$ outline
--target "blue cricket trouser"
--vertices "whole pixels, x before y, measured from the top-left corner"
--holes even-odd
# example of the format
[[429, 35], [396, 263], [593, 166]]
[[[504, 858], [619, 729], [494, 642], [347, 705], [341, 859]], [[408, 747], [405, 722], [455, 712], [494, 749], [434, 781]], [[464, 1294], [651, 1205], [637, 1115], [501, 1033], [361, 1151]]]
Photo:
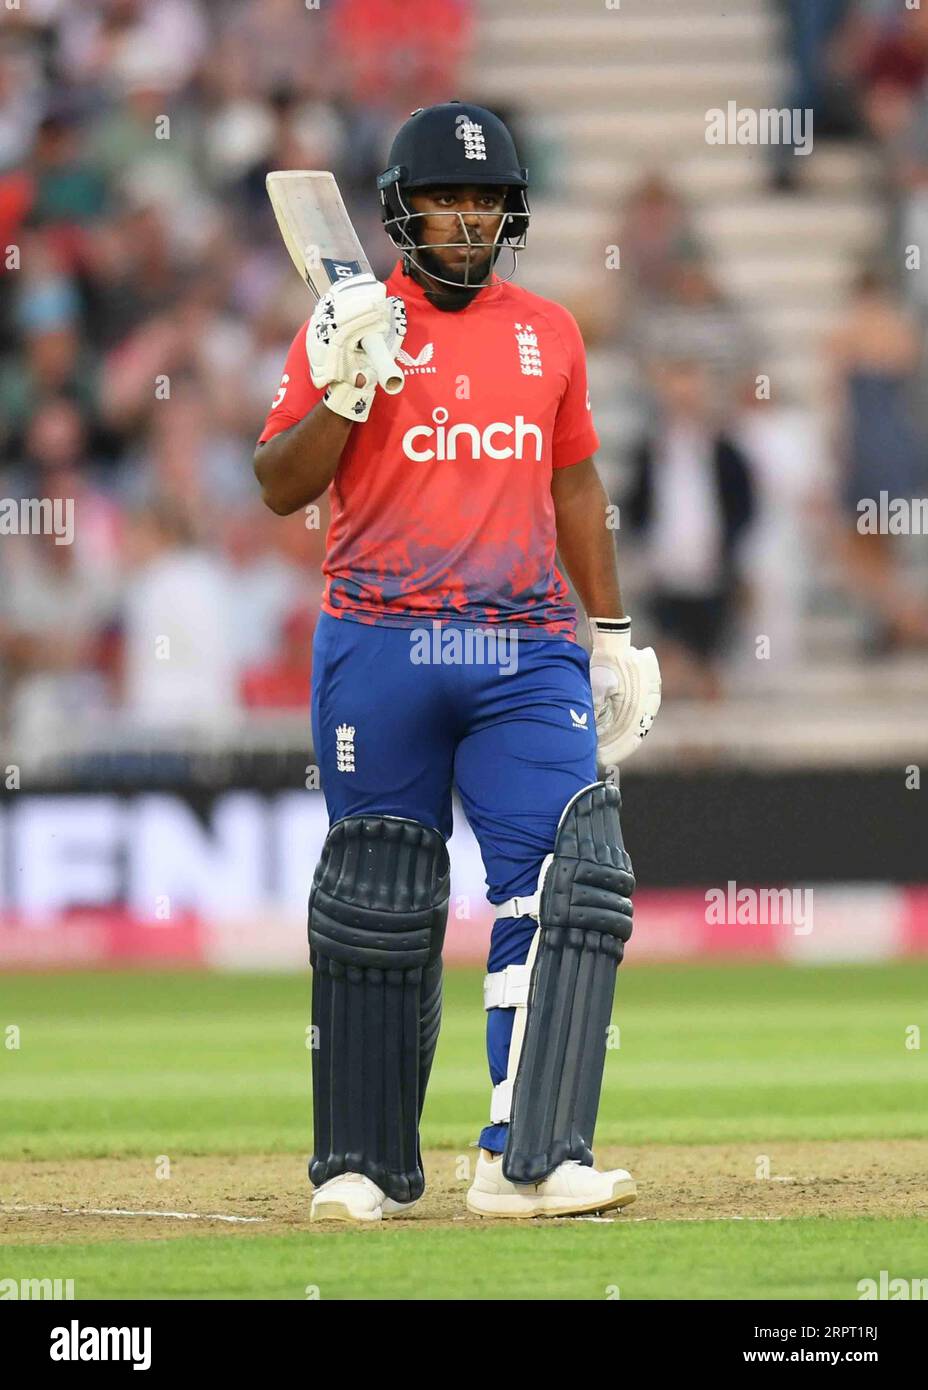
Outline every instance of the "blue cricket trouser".
[[[522, 638], [493, 663], [417, 664], [413, 658], [413, 630], [334, 618], [323, 612], [313, 640], [312, 730], [330, 824], [349, 816], [380, 814], [410, 818], [437, 829], [447, 841], [452, 835], [452, 787], [456, 789], [481, 851], [491, 904], [536, 891], [542, 861], [552, 851], [557, 824], [569, 799], [596, 780], [596, 741], [587, 652], [567, 637]], [[488, 971], [525, 963], [537, 923], [525, 915], [498, 919], [491, 932]], [[488, 1010], [487, 1049], [493, 1085], [506, 1078], [513, 1009]], [[481, 1132], [480, 1145], [497, 1153], [505, 1149], [506, 1125], [490, 1125]], [[342, 725], [352, 729], [353, 758], [337, 732]]]

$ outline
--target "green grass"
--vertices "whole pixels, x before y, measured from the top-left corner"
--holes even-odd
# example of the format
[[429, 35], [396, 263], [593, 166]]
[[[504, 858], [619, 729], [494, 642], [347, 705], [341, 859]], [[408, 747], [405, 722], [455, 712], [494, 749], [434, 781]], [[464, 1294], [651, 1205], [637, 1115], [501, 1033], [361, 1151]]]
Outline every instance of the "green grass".
[[857, 1282], [889, 1268], [895, 1277], [925, 1278], [925, 1224], [907, 1220], [814, 1219], [771, 1223], [553, 1223], [412, 1230], [389, 1224], [367, 1231], [344, 1229], [332, 1234], [198, 1238], [190, 1241], [113, 1241], [97, 1245], [58, 1245], [0, 1248], [0, 1269], [4, 1278], [70, 1277], [77, 1298], [163, 1298], [378, 1299], [383, 1298], [607, 1300], [612, 1299], [857, 1299]]
[[[247, 976], [78, 974], [6, 977], [0, 981], [0, 1033], [10, 1022], [20, 1027], [20, 1050], [0, 1049], [0, 1157], [60, 1157], [183, 1151], [194, 1154], [306, 1150], [309, 1122], [308, 979], [297, 976]], [[896, 966], [794, 969], [772, 966], [713, 968], [649, 967], [622, 971], [615, 1012], [622, 1046], [608, 1056], [599, 1143], [752, 1142], [810, 1138], [923, 1137], [928, 1135], [928, 1070], [925, 1052], [905, 1049], [905, 1028], [917, 1023], [928, 1037], [928, 961]], [[487, 1112], [488, 1088], [483, 1062], [483, 1017], [479, 972], [453, 971], [447, 976], [445, 1019], [423, 1127], [423, 1145], [461, 1149], [475, 1138]]]
[[[763, 1222], [649, 1222], [447, 1225], [386, 1224], [383, 1228], [263, 1235], [253, 1227], [165, 1240], [113, 1240], [98, 1244], [0, 1246], [1, 1276], [75, 1278], [78, 1297], [225, 1297], [304, 1298], [312, 1285], [323, 1299], [396, 1297], [605, 1299], [617, 1286], [623, 1298], [857, 1298], [857, 1280], [885, 1269], [911, 1279], [928, 1276], [926, 1222], [918, 1219], [850, 1219], [843, 1217]], [[77, 974], [0, 978], [0, 1040], [11, 1023], [20, 1028], [20, 1049], [0, 1048], [0, 1158], [47, 1158], [284, 1152], [305, 1155], [309, 1146], [308, 978], [287, 976]], [[795, 969], [773, 966], [624, 968], [614, 1014], [622, 1046], [609, 1055], [598, 1142], [620, 1144], [758, 1142], [793, 1140], [922, 1138], [928, 1135], [928, 1050], [906, 1050], [905, 1029], [916, 1023], [928, 1037], [928, 961], [894, 965]], [[483, 1123], [488, 1098], [479, 971], [452, 971], [447, 977], [445, 1022], [423, 1127], [423, 1145], [462, 1152]]]

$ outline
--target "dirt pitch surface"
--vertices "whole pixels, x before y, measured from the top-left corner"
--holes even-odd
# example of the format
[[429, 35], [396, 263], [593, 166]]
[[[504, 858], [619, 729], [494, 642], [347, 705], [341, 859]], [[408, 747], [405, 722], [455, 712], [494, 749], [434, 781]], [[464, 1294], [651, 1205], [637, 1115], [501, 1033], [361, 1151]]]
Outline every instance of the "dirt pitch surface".
[[[42, 1162], [0, 1161], [0, 1242], [7, 1245], [135, 1239], [161, 1239], [223, 1233], [236, 1238], [309, 1229], [309, 1187], [302, 1158], [293, 1154], [188, 1157], [172, 1160], [170, 1179], [156, 1179], [154, 1162], [135, 1157]], [[764, 1164], [755, 1147], [739, 1145], [675, 1146], [599, 1151], [598, 1163], [626, 1167], [638, 1178], [639, 1198], [613, 1220], [648, 1221], [928, 1216], [928, 1140], [879, 1142], [779, 1143], [769, 1155], [770, 1178], [757, 1177]], [[482, 1221], [465, 1210], [466, 1166], [474, 1157], [433, 1150], [424, 1155], [429, 1190], [404, 1221], [430, 1226]], [[336, 1237], [344, 1225], [318, 1222], [311, 1230]]]

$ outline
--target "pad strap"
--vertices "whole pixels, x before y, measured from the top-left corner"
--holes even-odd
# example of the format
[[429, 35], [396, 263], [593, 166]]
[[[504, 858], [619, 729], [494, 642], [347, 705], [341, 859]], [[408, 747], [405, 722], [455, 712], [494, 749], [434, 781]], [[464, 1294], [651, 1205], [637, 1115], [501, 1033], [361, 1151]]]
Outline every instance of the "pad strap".
[[508, 1076], [503, 1081], [494, 1086], [491, 1097], [490, 1114], [491, 1125], [509, 1123], [511, 1111], [513, 1090], [513, 1078]]
[[531, 968], [526, 964], [520, 965], [512, 964], [500, 971], [486, 975], [484, 982], [484, 1010], [495, 1008], [513, 1008], [527, 1005]]
[[501, 904], [497, 905], [495, 912], [495, 920], [511, 917], [516, 918], [526, 915], [538, 918], [541, 893], [537, 891], [530, 895], [515, 896]]

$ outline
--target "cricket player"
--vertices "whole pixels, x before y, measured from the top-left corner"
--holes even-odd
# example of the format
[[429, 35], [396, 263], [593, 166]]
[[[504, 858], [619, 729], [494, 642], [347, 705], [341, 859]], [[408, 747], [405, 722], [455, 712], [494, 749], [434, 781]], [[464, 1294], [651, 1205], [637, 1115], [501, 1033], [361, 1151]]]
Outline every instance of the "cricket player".
[[[654, 651], [634, 649], [620, 591], [606, 496], [592, 461], [596, 447], [581, 334], [567, 310], [498, 277], [497, 260], [524, 245], [529, 219], [526, 174], [505, 124], [483, 107], [453, 101], [415, 112], [398, 132], [379, 186], [384, 224], [401, 256], [385, 285], [362, 273], [335, 284], [294, 339], [254, 460], [265, 503], [282, 516], [305, 507], [329, 489], [332, 513], [325, 562], [326, 587], [313, 650], [312, 729], [331, 824], [309, 897], [309, 941], [313, 969], [314, 1217], [366, 1222], [406, 1212], [425, 1190], [418, 1127], [439, 1029], [442, 945], [448, 909], [453, 786], [480, 846], [495, 917], [484, 989], [492, 1099], [466, 1204], [481, 1216], [516, 1218], [608, 1211], [635, 1199], [629, 1172], [596, 1170], [592, 1149], [616, 975], [631, 928], [633, 872], [623, 845], [615, 779], [598, 780], [597, 765], [612, 768], [640, 744], [660, 707], [660, 678]], [[382, 390], [359, 341], [378, 334], [406, 376], [399, 395]], [[576, 638], [577, 614], [556, 561], [556, 550], [585, 608], [592, 639], [591, 659]]]

